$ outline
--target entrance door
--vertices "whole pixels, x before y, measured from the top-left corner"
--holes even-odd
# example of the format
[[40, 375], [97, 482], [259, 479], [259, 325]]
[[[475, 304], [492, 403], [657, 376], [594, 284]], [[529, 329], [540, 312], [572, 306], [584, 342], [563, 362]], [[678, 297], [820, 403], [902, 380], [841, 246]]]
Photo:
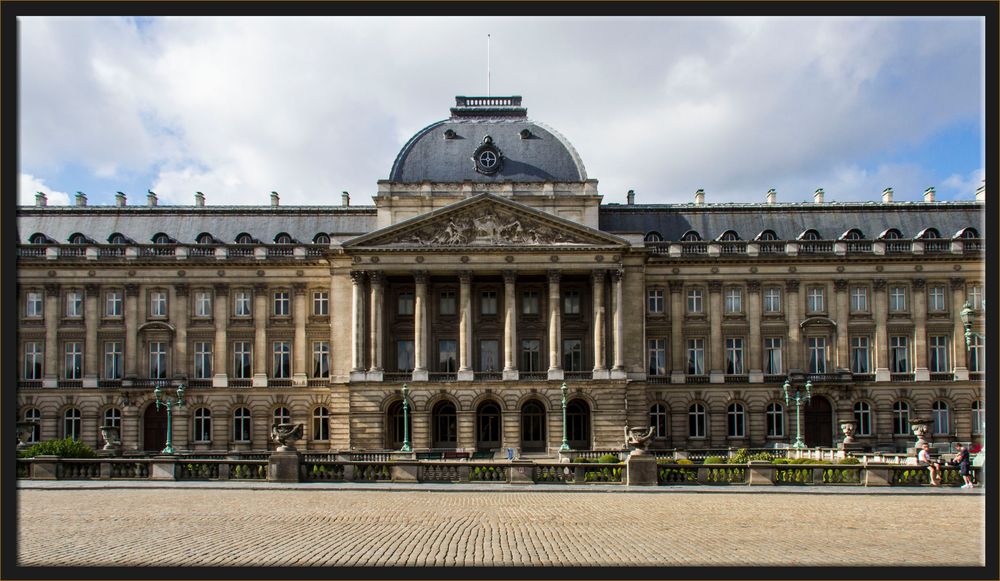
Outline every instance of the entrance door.
[[833, 447], [833, 426], [832, 409], [828, 400], [820, 396], [813, 396], [810, 403], [803, 410], [804, 436], [805, 444], [809, 447]]
[[521, 439], [521, 447], [523, 452], [543, 452], [547, 450], [546, 432], [545, 428], [546, 420], [546, 416], [545, 411], [541, 404], [536, 401], [529, 401], [524, 404], [521, 409], [521, 426], [522, 430]]
[[155, 403], [148, 406], [145, 411], [143, 417], [143, 450], [148, 451], [160, 452], [165, 447], [167, 430], [167, 416], [165, 408], [161, 408], [158, 412]]
[[500, 445], [501, 424], [500, 409], [498, 405], [494, 402], [485, 402], [479, 406], [477, 414], [477, 451], [492, 451], [498, 449]]

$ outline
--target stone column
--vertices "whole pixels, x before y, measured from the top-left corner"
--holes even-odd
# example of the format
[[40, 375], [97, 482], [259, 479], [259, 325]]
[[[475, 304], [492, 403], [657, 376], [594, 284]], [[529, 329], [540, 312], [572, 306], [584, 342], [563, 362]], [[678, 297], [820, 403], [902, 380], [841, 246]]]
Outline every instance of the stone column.
[[592, 272], [593, 294], [593, 338], [594, 356], [593, 379], [609, 379], [610, 374], [606, 367], [605, 340], [605, 307], [604, 300], [605, 270], [597, 269]]
[[564, 376], [561, 366], [561, 313], [560, 304], [561, 300], [560, 287], [560, 272], [556, 270], [548, 271], [549, 291], [549, 358], [548, 379], [562, 380]]
[[266, 326], [269, 319], [268, 314], [268, 286], [262, 283], [254, 284], [254, 324], [255, 334], [254, 351], [252, 359], [253, 365], [252, 387], [267, 387], [267, 368], [266, 364], [268, 355], [266, 331]]
[[[351, 381], [363, 381], [364, 377], [365, 315], [364, 292], [364, 284], [366, 277], [365, 271], [352, 271], [350, 275], [352, 279], [353, 296], [352, 303], [352, 358]], [[331, 294], [331, 299], [335, 296]]]
[[683, 333], [684, 311], [683, 281], [679, 280], [669, 280], [671, 307], [670, 315], [671, 321], [670, 349], [671, 353], [671, 383], [684, 383], [686, 379], [685, 348]]
[[215, 335], [213, 351], [213, 374], [212, 387], [228, 387], [227, 364], [227, 329], [229, 320], [228, 311], [229, 286], [225, 284], [216, 284], [214, 288], [213, 316], [215, 328]]
[[725, 371], [725, 364], [722, 331], [722, 298], [721, 294], [722, 282], [718, 280], [708, 281], [709, 299], [710, 333], [708, 352], [708, 367], [710, 374], [710, 383], [724, 383]]
[[914, 333], [915, 366], [914, 371], [914, 381], [930, 381], [928, 365], [927, 340], [926, 326], [927, 318], [926, 287], [926, 279], [917, 278], [912, 280], [912, 312], [915, 324]]
[[428, 278], [426, 271], [414, 271], [415, 287], [414, 320], [414, 370], [412, 376], [412, 381], [427, 381], [429, 377], [426, 356], [427, 352], [425, 348], [427, 339], [426, 318], [426, 310], [428, 290], [427, 286]]
[[189, 312], [188, 303], [189, 285], [185, 283], [174, 284], [174, 299], [171, 303], [170, 318], [175, 327], [175, 339], [173, 363], [172, 368], [175, 374], [187, 379], [189, 364], [187, 353], [187, 331]]
[[802, 357], [803, 347], [799, 324], [799, 290], [800, 284], [798, 280], [786, 280], [786, 292], [788, 335], [786, 351], [788, 362], [787, 370], [803, 370]]
[[517, 381], [519, 377], [517, 358], [517, 338], [516, 327], [517, 323], [516, 294], [515, 290], [516, 280], [516, 271], [506, 269], [503, 273], [504, 285], [504, 359], [503, 380]]
[[373, 271], [368, 273], [371, 287], [371, 302], [369, 335], [370, 347], [370, 365], [366, 379], [370, 381], [383, 381], [383, 307], [385, 277], [383, 272]]
[[763, 368], [761, 327], [761, 309], [760, 280], [747, 280], [748, 306], [749, 338], [748, 352], [750, 368], [748, 382], [753, 383], [763, 383]]
[[43, 386], [55, 388], [58, 384], [58, 363], [61, 356], [58, 343], [58, 328], [61, 315], [60, 310], [60, 285], [52, 283], [45, 285], [45, 297], [44, 316], [46, 331], [46, 339], [44, 357], [44, 373]]
[[125, 313], [124, 368], [124, 379], [131, 381], [137, 377], [137, 353], [138, 347], [137, 343], [138, 313], [138, 307], [141, 300], [139, 286], [135, 284], [126, 284], [124, 301]]
[[613, 344], [614, 350], [613, 367], [610, 374], [610, 379], [627, 379], [627, 374], [624, 365], [624, 322], [623, 281], [625, 274], [624, 269], [618, 268], [610, 272], [613, 285]]
[[100, 286], [96, 284], [86, 284], [85, 289], [84, 320], [85, 326], [84, 361], [82, 384], [84, 388], [90, 387], [94, 388], [98, 387], [99, 365], [98, 327], [100, 319], [98, 308], [98, 298], [100, 294]]
[[294, 331], [292, 350], [292, 385], [296, 387], [303, 387], [307, 385], [306, 358], [308, 350], [306, 342], [306, 324], [307, 320], [306, 297], [306, 283], [293, 283], [293, 313], [295, 330]]
[[838, 279], [834, 281], [836, 314], [834, 316], [836, 323], [837, 342], [836, 343], [836, 355], [834, 363], [835, 368], [846, 369], [850, 369], [849, 332], [849, 306], [848, 302], [849, 298], [848, 293], [849, 284], [847, 279]]
[[885, 279], [874, 279], [873, 284], [874, 319], [876, 324], [875, 347], [875, 381], [880, 382], [888, 382], [890, 378], [888, 355], [887, 319], [888, 319], [886, 290], [887, 284]]
[[474, 373], [471, 363], [472, 349], [472, 318], [471, 295], [471, 281], [472, 275], [470, 271], [463, 271], [459, 273], [460, 286], [459, 305], [460, 309], [459, 330], [459, 367], [456, 380], [463, 381], [473, 381]]
[[950, 279], [950, 287], [953, 304], [951, 314], [954, 325], [953, 332], [954, 372], [956, 381], [965, 381], [969, 379], [969, 373], [967, 360], [968, 352], [965, 341], [964, 328], [960, 315], [966, 301], [965, 290], [965, 282], [963, 278], [956, 277]]
[[123, 450], [127, 450], [134, 451], [139, 449], [139, 418], [138, 407], [134, 404], [122, 406], [122, 416], [120, 434]]

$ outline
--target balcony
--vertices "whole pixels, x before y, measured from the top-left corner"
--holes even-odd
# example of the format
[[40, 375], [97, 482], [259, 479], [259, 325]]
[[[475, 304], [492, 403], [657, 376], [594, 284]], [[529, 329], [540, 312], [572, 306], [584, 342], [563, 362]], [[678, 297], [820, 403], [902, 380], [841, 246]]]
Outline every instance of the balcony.
[[748, 375], [740, 374], [736, 375], [724, 375], [724, 383], [748, 383]]
[[268, 387], [288, 388], [292, 387], [292, 379], [288, 378], [268, 378]]
[[914, 382], [914, 373], [890, 373], [890, 382]]
[[327, 376], [323, 378], [309, 378], [307, 381], [307, 387], [326, 387], [330, 385], [330, 380]]
[[666, 384], [670, 383], [670, 375], [647, 375], [647, 383], [652, 384]]
[[784, 374], [765, 374], [764, 377], [764, 383], [783, 383], [787, 376]]
[[851, 381], [851, 376], [847, 374], [838, 373], [810, 373], [805, 376], [807, 381], [810, 381], [814, 383], [839, 383]]
[[502, 373], [497, 371], [490, 371], [482, 372], [476, 371], [478, 372], [474, 372], [474, 381], [498, 381], [502, 380]]
[[568, 381], [572, 380], [574, 381], [591, 380], [593, 376], [592, 371], [564, 371], [564, 380]]
[[111, 246], [107, 247], [98, 247], [98, 254], [99, 258], [117, 258], [125, 256], [125, 247], [121, 246]]
[[457, 373], [453, 372], [429, 372], [428, 377], [428, 381], [445, 382], [453, 382], [457, 381]]
[[834, 254], [834, 242], [830, 241], [800, 241], [798, 250], [799, 254]]
[[734, 242], [730, 241], [720, 243], [720, 254], [725, 255], [742, 254], [746, 254], [747, 250], [747, 242]]
[[401, 382], [410, 381], [412, 378], [412, 370], [408, 371], [399, 371], [383, 372], [383, 381], [390, 382]]
[[216, 254], [216, 247], [194, 246], [189, 249], [189, 256], [196, 257], [214, 257]]
[[852, 374], [852, 380], [855, 382], [870, 382], [875, 381], [875, 374]]
[[98, 379], [98, 387], [101, 388], [114, 389], [121, 388], [122, 384], [122, 379]]
[[761, 242], [758, 247], [759, 254], [784, 254], [786, 251], [786, 244], [783, 242]]
[[57, 384], [59, 388], [82, 388], [82, 380], [76, 380], [60, 379]]
[[228, 257], [254, 257], [254, 250], [253, 246], [232, 246], [228, 248]]
[[46, 254], [46, 248], [38, 246], [23, 246], [18, 248], [18, 257], [39, 258], [45, 258]]
[[873, 241], [847, 241], [847, 252], [851, 254], [869, 254], [873, 253]]
[[212, 380], [210, 379], [200, 378], [202, 379], [190, 379], [187, 383], [187, 387], [192, 388], [212, 388]]
[[912, 250], [912, 241], [894, 240], [886, 241], [886, 254], [899, 254], [910, 253]]
[[43, 384], [42, 380], [20, 380], [18, 383], [18, 389], [37, 389], [42, 388]]
[[292, 247], [282, 246], [275, 247], [267, 247], [267, 255], [270, 259], [270, 257], [289, 257], [293, 256], [294, 249]]
[[705, 384], [709, 383], [709, 375], [705, 374], [701, 375], [685, 375], [685, 382], [689, 384]]
[[931, 372], [929, 375], [929, 379], [933, 381], [953, 381], [954, 377], [953, 373], [947, 372]]
[[974, 381], [981, 381], [985, 380], [985, 373], [981, 372], [969, 372], [969, 380]]
[[85, 256], [86, 248], [79, 246], [64, 246], [59, 248], [59, 257], [81, 257]]
[[924, 241], [924, 252], [928, 254], [933, 253], [950, 253], [951, 247], [950, 241], [946, 240], [935, 240], [933, 239]]
[[983, 245], [982, 240], [974, 239], [964, 239], [963, 242], [963, 248], [964, 252], [981, 252], [983, 249]]
[[702, 255], [708, 253], [708, 244], [704, 242], [697, 242], [693, 243], [682, 243], [682, 254], [687, 255]]
[[519, 373], [519, 380], [524, 381], [542, 381], [547, 380], [547, 372], [527, 371], [529, 372], [521, 371]]
[[252, 385], [252, 379], [246, 378], [238, 378], [234, 379], [228, 379], [228, 387], [239, 388], [250, 388]]

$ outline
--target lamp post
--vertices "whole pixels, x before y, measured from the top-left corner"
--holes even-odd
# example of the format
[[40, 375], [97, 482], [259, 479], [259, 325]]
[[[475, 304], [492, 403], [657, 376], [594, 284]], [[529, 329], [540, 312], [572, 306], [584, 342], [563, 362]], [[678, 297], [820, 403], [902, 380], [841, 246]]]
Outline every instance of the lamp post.
[[561, 452], [569, 451], [570, 449], [567, 438], [567, 393], [568, 389], [564, 381], [561, 386], [562, 398], [561, 402], [562, 408], [562, 442], [560, 448]]
[[403, 420], [404, 424], [403, 429], [403, 434], [404, 438], [403, 445], [400, 451], [403, 452], [412, 452], [412, 450], [409, 433], [409, 425], [408, 410], [409, 406], [408, 401], [408, 394], [409, 390], [407, 384], [404, 383], [402, 387], [402, 394], [403, 400], [402, 404], [403, 408]]
[[167, 427], [166, 444], [162, 452], [164, 454], [174, 454], [174, 450], [172, 444], [172, 407], [183, 407], [184, 403], [184, 394], [185, 388], [183, 384], [179, 385], [176, 391], [177, 396], [177, 400], [171, 400], [169, 395], [164, 397], [160, 386], [158, 383], [154, 388], [154, 394], [157, 412], [162, 405], [166, 407], [167, 415]]
[[[967, 349], [971, 349], [971, 346], [973, 337], [982, 338], [983, 335], [973, 332], [972, 329], [975, 317], [975, 311], [969, 302], [967, 300], [960, 314], [961, 320], [965, 329], [965, 340]], [[983, 302], [983, 308], [985, 311], [985, 299]]]
[[787, 406], [791, 401], [795, 401], [796, 411], [796, 441], [792, 444], [792, 448], [801, 449], [806, 447], [802, 438], [801, 431], [801, 416], [800, 409], [803, 403], [807, 403], [811, 401], [811, 392], [812, 386], [811, 381], [807, 381], [805, 385], [805, 391], [804, 395], [797, 387], [795, 390], [794, 397], [790, 396], [791, 382], [787, 378], [783, 386], [785, 402]]

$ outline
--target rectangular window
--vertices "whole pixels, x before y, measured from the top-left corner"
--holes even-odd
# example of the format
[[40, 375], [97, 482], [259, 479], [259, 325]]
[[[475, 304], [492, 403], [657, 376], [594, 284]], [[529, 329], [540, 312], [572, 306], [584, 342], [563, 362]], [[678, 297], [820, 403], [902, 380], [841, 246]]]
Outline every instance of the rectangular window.
[[212, 296], [210, 292], [206, 291], [199, 291], [195, 293], [195, 317], [212, 317]]
[[212, 377], [213, 345], [211, 342], [199, 341], [194, 343], [194, 370], [195, 378], [200, 379], [208, 379]]
[[529, 315], [539, 315], [539, 291], [529, 290], [522, 293], [522, 314]]
[[65, 352], [65, 363], [64, 378], [71, 380], [82, 378], [82, 370], [83, 356], [82, 343], [78, 342], [68, 342], [64, 344]]
[[38, 318], [43, 316], [43, 297], [41, 292], [33, 291], [26, 292], [25, 316], [28, 317]]
[[248, 341], [237, 341], [233, 343], [233, 377], [239, 379], [248, 379], [252, 377], [252, 343]]
[[563, 313], [566, 314], [580, 314], [580, 292], [577, 290], [568, 290], [564, 292]]
[[119, 290], [108, 290], [105, 295], [105, 317], [116, 318], [123, 316], [123, 293]]
[[652, 376], [661, 376], [666, 375], [665, 356], [665, 339], [648, 339], [648, 373]]
[[945, 293], [945, 288], [942, 286], [930, 286], [927, 291], [928, 305], [928, 312], [946, 312]]
[[582, 341], [578, 339], [565, 339], [563, 342], [563, 369], [566, 371], [582, 371]]
[[457, 371], [457, 342], [453, 340], [440, 340], [438, 344], [439, 358], [439, 371], [452, 373]]
[[703, 312], [703, 291], [700, 289], [690, 289], [687, 294], [687, 312], [691, 314], [699, 314]]
[[809, 373], [818, 374], [826, 373], [826, 337], [811, 337], [807, 339], [809, 355]]
[[970, 343], [968, 364], [970, 372], [982, 372], [985, 370], [984, 349], [984, 342], [982, 338], [976, 335], [973, 335]]
[[950, 371], [948, 362], [947, 349], [948, 345], [947, 336], [941, 335], [929, 337], [929, 372], [945, 373]]
[[726, 313], [740, 313], [743, 311], [742, 300], [742, 289], [738, 288], [728, 288], [725, 292], [724, 309]]
[[238, 290], [233, 293], [234, 301], [233, 305], [234, 309], [233, 313], [235, 317], [248, 317], [252, 316], [251, 301], [251, 295], [250, 291], [244, 290]]
[[104, 379], [116, 380], [123, 378], [123, 368], [122, 363], [123, 355], [122, 342], [116, 341], [104, 342], [104, 371], [103, 375]]
[[973, 309], [980, 310], [983, 306], [983, 290], [981, 286], [977, 285], [971, 285], [967, 287], [967, 299]]
[[869, 313], [868, 287], [851, 287], [850, 311], [853, 313]]
[[397, 371], [402, 372], [412, 372], [415, 366], [414, 344], [414, 340], [397, 340]]
[[890, 371], [893, 373], [909, 373], [908, 352], [908, 338], [905, 336], [894, 336], [890, 338]]
[[329, 313], [329, 291], [317, 291], [312, 293], [313, 313], [314, 316], [327, 316]]
[[810, 287], [807, 292], [807, 310], [812, 313], [825, 312], [825, 289], [821, 287]]
[[480, 340], [480, 366], [479, 371], [488, 372], [492, 372], [500, 369], [499, 354], [499, 342], [496, 340]]
[[664, 289], [660, 288], [649, 288], [647, 291], [647, 308], [649, 314], [662, 314], [664, 311]]
[[778, 375], [783, 373], [782, 358], [782, 339], [775, 337], [769, 337], [764, 339], [765, 358], [764, 365], [764, 373], [770, 375]]
[[894, 286], [889, 289], [889, 308], [890, 312], [904, 312], [907, 310], [906, 299], [906, 288], [902, 286]]
[[496, 291], [482, 291], [480, 298], [480, 303], [481, 315], [492, 316], [496, 316], [498, 309], [498, 300]]
[[520, 365], [521, 371], [528, 372], [538, 372], [540, 369], [540, 341], [536, 339], [530, 340], [521, 340], [521, 360]]
[[43, 343], [39, 342], [26, 342], [24, 345], [24, 379], [31, 380], [38, 380], [43, 378], [43, 364], [44, 360], [43, 349]]
[[286, 379], [291, 377], [291, 343], [287, 341], [274, 341], [272, 344], [272, 377], [276, 379]]
[[66, 295], [66, 317], [83, 317], [83, 299], [82, 292], [78, 291], [69, 291]]
[[744, 373], [743, 342], [743, 338], [725, 338], [726, 362], [726, 374], [733, 375], [739, 375]]
[[316, 341], [312, 343], [313, 361], [313, 378], [328, 378], [330, 371], [329, 359], [330, 353], [330, 346], [328, 341]]
[[768, 313], [781, 313], [781, 289], [777, 287], [767, 287], [764, 292], [764, 311]]
[[157, 290], [155, 291], [150, 291], [150, 304], [149, 317], [167, 317], [167, 291]]
[[692, 375], [704, 375], [704, 339], [700, 338], [687, 340], [687, 374]]
[[286, 290], [280, 290], [273, 293], [273, 315], [276, 317], [285, 317], [290, 315], [290, 293]]
[[850, 342], [851, 372], [855, 374], [870, 374], [870, 362], [869, 337], [851, 337]]
[[149, 377], [153, 379], [167, 379], [167, 342], [154, 341], [149, 343]]
[[442, 291], [439, 296], [439, 310], [441, 315], [456, 315], [456, 296], [455, 291]]
[[410, 290], [401, 290], [398, 296], [397, 303], [397, 314], [400, 316], [413, 316], [414, 312], [415, 298], [414, 291]]

